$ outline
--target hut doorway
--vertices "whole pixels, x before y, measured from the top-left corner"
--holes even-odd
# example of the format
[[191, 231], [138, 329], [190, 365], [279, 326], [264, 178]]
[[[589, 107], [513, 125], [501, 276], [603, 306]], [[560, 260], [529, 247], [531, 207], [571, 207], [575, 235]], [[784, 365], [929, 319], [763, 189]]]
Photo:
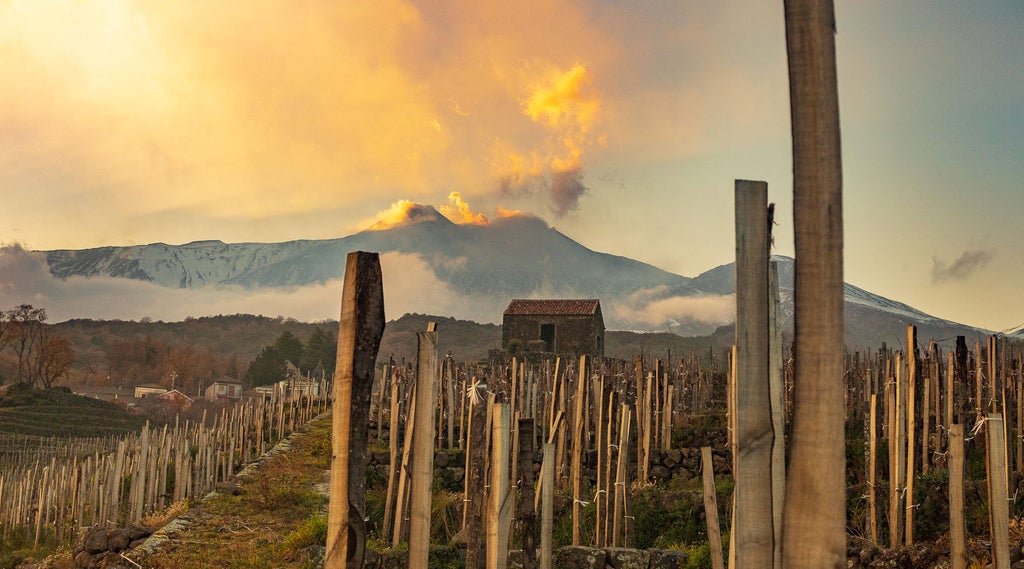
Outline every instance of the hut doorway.
[[541, 324], [540, 335], [540, 339], [545, 343], [545, 351], [550, 352], [554, 351], [555, 328], [555, 324]]

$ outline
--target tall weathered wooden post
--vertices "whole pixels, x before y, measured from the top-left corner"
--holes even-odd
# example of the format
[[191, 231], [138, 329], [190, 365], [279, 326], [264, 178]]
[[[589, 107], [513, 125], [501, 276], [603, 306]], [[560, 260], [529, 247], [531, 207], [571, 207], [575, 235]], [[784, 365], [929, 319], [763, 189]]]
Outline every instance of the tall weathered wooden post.
[[511, 437], [510, 404], [503, 402], [496, 402], [493, 408], [491, 450], [491, 482], [488, 494], [486, 553], [488, 569], [504, 569], [507, 565], [509, 536], [511, 524], [510, 475], [509, 476]]
[[433, 410], [437, 383], [437, 342], [438, 336], [435, 323], [430, 322], [426, 332], [417, 333], [418, 340], [415, 397], [414, 403], [415, 411], [413, 430], [413, 448], [410, 505], [409, 567], [427, 567], [429, 547], [434, 448], [433, 439], [435, 427]]
[[845, 444], [844, 435], [843, 246], [842, 186], [838, 95], [835, 50], [835, 14], [832, 0], [785, 0], [786, 39], [789, 73], [793, 151], [795, 266], [795, 341], [794, 412], [784, 520], [783, 565], [789, 569], [827, 569], [846, 566]]
[[996, 569], [1010, 569], [1009, 547], [1008, 524], [1009, 517], [1007, 500], [1008, 496], [1007, 490], [1008, 486], [1005, 471], [1005, 447], [1003, 419], [999, 413], [989, 413], [985, 423], [988, 435], [987, 461], [988, 467], [988, 491], [992, 549], [992, 555]]
[[736, 278], [736, 366], [734, 411], [736, 432], [735, 478], [736, 506], [736, 523], [733, 529], [738, 567], [770, 567], [774, 558], [774, 523], [772, 503], [772, 456], [774, 437], [769, 391], [769, 239], [767, 184], [763, 182], [736, 180], [735, 185]]
[[781, 315], [778, 267], [776, 261], [769, 262], [769, 394], [774, 435], [771, 463], [772, 475], [772, 508], [774, 532], [774, 567], [778, 569], [782, 567], [782, 535], [785, 498], [785, 400], [783, 344], [781, 333]]
[[[518, 505], [517, 517], [522, 543], [523, 558], [522, 565], [523, 569], [536, 569], [538, 565], [536, 530], [536, 516], [534, 508], [534, 488], [533, 437], [524, 435], [520, 439], [518, 467], [519, 471], [519, 485], [521, 496]], [[518, 420], [519, 432], [525, 434], [533, 431], [534, 418], [522, 418]]]
[[718, 515], [717, 498], [715, 490], [712, 451], [711, 447], [702, 447], [702, 474], [704, 506], [712, 565], [712, 569], [724, 569], [724, 563], [721, 539], [721, 530]]
[[965, 521], [964, 510], [964, 430], [961, 424], [950, 425], [949, 438], [949, 456], [950, 534], [951, 550], [950, 563], [951, 569], [965, 569], [967, 565]]
[[370, 398], [374, 377], [374, 367], [385, 324], [382, 277], [378, 254], [352, 251], [347, 258], [339, 327], [338, 350], [334, 387], [331, 480], [331, 496], [329, 506], [326, 569], [340, 569], [344, 567], [362, 567], [366, 540], [365, 472], [364, 457], [366, 452]]
[[487, 445], [487, 431], [489, 427], [487, 421], [488, 397], [487, 386], [478, 382], [474, 376], [473, 382], [469, 388], [470, 394], [468, 398], [470, 407], [469, 431], [466, 440], [466, 458], [464, 504], [464, 528], [467, 545], [466, 558], [466, 569], [484, 569], [486, 562], [485, 527], [485, 501]]

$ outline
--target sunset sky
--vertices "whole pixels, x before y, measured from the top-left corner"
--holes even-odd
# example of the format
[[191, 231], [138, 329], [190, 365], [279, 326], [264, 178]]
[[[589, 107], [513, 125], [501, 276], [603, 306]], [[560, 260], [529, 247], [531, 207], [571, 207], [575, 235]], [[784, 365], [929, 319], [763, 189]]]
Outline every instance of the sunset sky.
[[[776, 208], [776, 253], [792, 254], [791, 169], [788, 90], [782, 2], [565, 0], [418, 2], [140, 0], [0, 0], [0, 241], [36, 250], [214, 239], [265, 242], [345, 236], [374, 224], [400, 200], [436, 205], [457, 222], [480, 222], [518, 210], [537, 215], [591, 249], [628, 256], [689, 277], [733, 259], [733, 179], [765, 179]], [[938, 316], [999, 331], [1024, 323], [1024, 4], [1018, 1], [936, 2], [837, 1], [837, 45], [843, 153], [847, 281]]]

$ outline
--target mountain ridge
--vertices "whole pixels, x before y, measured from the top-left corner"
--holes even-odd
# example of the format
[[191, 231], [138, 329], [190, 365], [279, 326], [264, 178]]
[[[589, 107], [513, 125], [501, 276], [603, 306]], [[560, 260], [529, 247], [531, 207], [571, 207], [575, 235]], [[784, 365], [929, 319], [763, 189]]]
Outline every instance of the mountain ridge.
[[[371, 228], [340, 238], [292, 240], [280, 243], [226, 243], [220, 240], [200, 240], [181, 245], [153, 244], [32, 252], [44, 260], [51, 274], [58, 279], [105, 277], [146, 281], [170, 289], [207, 290], [222, 287], [238, 287], [243, 291], [295, 289], [341, 280], [348, 252], [359, 250], [415, 257], [421, 261], [433, 280], [437, 286], [453, 305], [474, 304], [483, 316], [452, 314], [461, 318], [496, 322], [510, 298], [600, 297], [609, 329], [648, 331], [670, 331], [683, 336], [704, 336], [733, 320], [735, 279], [733, 263], [717, 266], [693, 277], [678, 275], [627, 257], [594, 251], [568, 237], [537, 217], [522, 215], [500, 218], [484, 225], [454, 223], [429, 206], [420, 206], [397, 223], [380, 222]], [[981, 335], [988, 331], [934, 317], [910, 306], [846, 283], [847, 343], [875, 346], [877, 339], [904, 336], [894, 330], [910, 324], [939, 335]], [[793, 258], [774, 254], [779, 270], [784, 326], [792, 327]], [[414, 311], [425, 313], [435, 312], [425, 299]], [[415, 296], [417, 291], [401, 291]]]

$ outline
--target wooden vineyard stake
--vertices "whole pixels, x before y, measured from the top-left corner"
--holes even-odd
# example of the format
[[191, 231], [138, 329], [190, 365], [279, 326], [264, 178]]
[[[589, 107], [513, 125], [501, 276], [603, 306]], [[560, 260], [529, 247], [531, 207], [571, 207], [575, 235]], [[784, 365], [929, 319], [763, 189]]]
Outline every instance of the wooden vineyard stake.
[[1015, 455], [1017, 472], [1024, 472], [1024, 430], [1024, 393], [1024, 361], [1020, 354], [1018, 354], [1016, 376], [1015, 380], [1016, 422], [1015, 436], [1016, 448], [1016, 453]]
[[486, 471], [487, 448], [486, 443], [488, 426], [487, 421], [488, 399], [494, 396], [489, 396], [485, 386], [477, 383], [475, 376], [468, 395], [470, 409], [468, 438], [466, 436], [466, 469], [463, 517], [463, 527], [466, 533], [467, 550], [466, 555], [466, 569], [482, 569], [486, 563], [486, 551], [483, 528], [484, 528]]
[[650, 448], [658, 449], [661, 448], [661, 436], [665, 399], [664, 378], [661, 359], [655, 360], [655, 368], [653, 373], [652, 396], [651, 394], [653, 412], [650, 422], [651, 434], [649, 438], [651, 441]]
[[608, 444], [603, 426], [604, 415], [603, 411], [604, 399], [604, 376], [602, 375], [599, 381], [594, 383], [595, 390], [594, 403], [594, 423], [596, 458], [596, 491], [594, 500], [595, 506], [595, 531], [593, 543], [596, 547], [603, 547], [602, 522], [602, 516], [607, 517], [604, 504], [602, 500], [603, 488], [605, 484], [603, 468], [604, 458], [604, 452]]
[[[563, 427], [562, 422], [562, 416], [560, 411], [555, 417], [555, 421], [552, 427], [549, 439], [548, 439], [547, 444], [554, 444], [554, 440], [557, 432]], [[546, 482], [546, 477], [542, 475], [538, 483], [539, 484], [539, 488], [534, 497], [534, 510], [538, 510], [540, 506], [541, 495], [543, 486]], [[542, 465], [542, 469], [547, 467]]]
[[416, 412], [413, 427], [413, 445], [410, 506], [409, 567], [426, 567], [430, 542], [430, 524], [434, 451], [433, 436], [435, 429], [433, 409], [437, 382], [437, 345], [438, 335], [435, 324], [430, 322], [426, 332], [417, 333], [418, 342], [416, 374], [416, 395], [414, 401]]
[[907, 391], [906, 434], [907, 438], [906, 449], [907, 454], [906, 465], [907, 470], [905, 478], [905, 528], [904, 533], [906, 546], [913, 545], [914, 494], [916, 431], [915, 421], [916, 413], [916, 388], [917, 376], [916, 353], [916, 327], [910, 324], [907, 328]]
[[507, 506], [510, 516], [513, 516], [517, 510], [517, 503], [519, 491], [519, 450], [520, 446], [519, 431], [519, 421], [522, 417], [522, 412], [513, 410], [510, 417], [510, 468], [509, 472], [510, 480], [509, 502]]
[[964, 502], [964, 434], [963, 425], [959, 424], [950, 425], [949, 434], [949, 474], [951, 563], [951, 569], [965, 569], [967, 565]]
[[673, 410], [674, 384], [669, 383], [666, 387], [665, 394], [666, 403], [662, 408], [662, 421], [661, 448], [664, 452], [672, 449], [672, 426]]
[[42, 473], [42, 481], [43, 483], [38, 492], [38, 505], [36, 509], [35, 534], [34, 539], [34, 548], [38, 550], [40, 538], [43, 514], [46, 510], [45, 504], [45, 500], [49, 486], [48, 481], [50, 473], [50, 467], [44, 467]]
[[382, 441], [383, 424], [385, 393], [389, 388], [391, 384], [391, 379], [390, 374], [394, 364], [393, 360], [389, 360], [389, 363], [384, 365], [381, 375], [380, 387], [377, 393], [376, 437], [378, 441]]
[[[556, 357], [554, 371], [553, 375], [550, 377], [551, 383], [549, 412], [548, 417], [548, 423], [549, 429], [547, 437], [550, 438], [550, 434], [553, 430], [556, 412], [563, 409], [559, 405], [559, 390], [560, 357]], [[558, 460], [558, 450], [556, 447], [556, 460]]]
[[929, 422], [931, 409], [930, 405], [931, 401], [931, 381], [930, 376], [923, 379], [923, 408], [921, 414], [922, 421], [921, 460], [921, 472], [922, 476], [927, 475], [929, 467], [930, 445], [930, 433]]
[[1009, 569], [1010, 565], [1009, 550], [1009, 516], [1007, 500], [1007, 481], [1005, 477], [1005, 448], [1003, 422], [1001, 415], [997, 413], [992, 413], [987, 416], [986, 425], [988, 436], [988, 487], [990, 516], [992, 527], [992, 553], [996, 569]]
[[767, 184], [763, 182], [736, 180], [735, 186], [736, 274], [735, 379], [734, 421], [737, 452], [733, 456], [734, 466], [736, 519], [732, 531], [736, 545], [736, 562], [738, 567], [754, 567], [774, 558], [774, 519], [772, 511], [772, 469], [773, 429], [769, 390], [769, 286], [768, 282], [769, 242]]
[[[519, 487], [522, 493], [517, 508], [517, 517], [522, 539], [523, 562], [522, 569], [537, 569], [536, 517], [533, 505], [534, 497], [533, 438], [529, 436], [520, 437], [518, 450], [519, 456]], [[523, 418], [518, 420], [518, 428], [521, 433], [532, 433], [534, 418]]]
[[347, 258], [339, 329], [334, 400], [331, 476], [331, 495], [328, 522], [326, 569], [362, 566], [365, 544], [365, 468], [363, 459], [366, 452], [370, 396], [374, 379], [374, 367], [385, 323], [384, 318], [383, 288], [378, 254], [353, 251]]
[[448, 407], [447, 408], [447, 425], [448, 447], [449, 451], [455, 449], [457, 445], [454, 433], [454, 418], [456, 409], [455, 400], [455, 381], [451, 357], [447, 356], [445, 359], [446, 367], [445, 383]]
[[976, 418], [980, 420], [983, 416], [982, 412], [985, 406], [984, 400], [985, 396], [983, 375], [982, 370], [982, 352], [980, 342], [976, 342], [975, 347], [975, 377], [976, 399]]
[[382, 537], [386, 543], [389, 539], [391, 534], [392, 522], [392, 511], [395, 495], [395, 476], [398, 469], [399, 452], [398, 439], [399, 407], [399, 386], [396, 375], [390, 385], [391, 392], [389, 426], [389, 454], [390, 458]]
[[890, 472], [890, 479], [896, 481], [891, 494], [895, 515], [892, 519], [893, 526], [891, 530], [892, 537], [891, 548], [899, 547], [902, 543], [905, 511], [904, 506], [908, 498], [905, 494], [906, 485], [907, 457], [907, 387], [903, 372], [902, 359], [901, 354], [897, 353], [895, 363], [896, 391], [896, 408], [895, 419], [896, 423], [894, 427], [896, 447], [896, 469], [895, 476]]
[[629, 405], [620, 405], [620, 425], [615, 488], [613, 525], [611, 543], [611, 547], [618, 547], [622, 542], [623, 517], [625, 506], [625, 494], [628, 490], [627, 483], [627, 476], [629, 429], [631, 417], [631, 409]]
[[954, 380], [955, 388], [960, 400], [956, 407], [955, 411], [957, 415], [953, 421], [963, 424], [968, 424], [967, 415], [969, 409], [970, 393], [970, 385], [968, 375], [968, 357], [965, 336], [957, 336], [954, 352]]
[[876, 418], [877, 402], [877, 395], [873, 393], [870, 400], [869, 429], [869, 483], [868, 487], [869, 493], [869, 534], [873, 543], [878, 543], [878, 536], [876, 502], [876, 475], [877, 471], [876, 458], [876, 441], [877, 437], [876, 432], [877, 416]]
[[609, 507], [614, 486], [611, 480], [613, 451], [612, 438], [614, 425], [615, 409], [613, 404], [615, 397], [615, 390], [610, 390], [608, 395], [607, 412], [607, 423], [605, 439], [606, 440], [604, 486], [604, 493], [598, 498], [603, 500], [603, 507], [604, 515], [603, 524], [597, 528], [601, 535], [599, 542], [602, 547], [607, 545], [609, 540], [610, 522]]
[[948, 365], [946, 383], [947, 396], [946, 401], [945, 418], [944, 423], [948, 429], [954, 425], [954, 401], [957, 394], [955, 384], [955, 373], [954, 352], [947, 353], [948, 359]]
[[[398, 487], [395, 499], [396, 503], [394, 513], [394, 520], [392, 538], [392, 546], [396, 548], [403, 539], [403, 529], [408, 533], [408, 527], [405, 523], [408, 504], [409, 489], [411, 472], [411, 459], [413, 444], [414, 428], [416, 409], [415, 405], [408, 405], [401, 463], [398, 472]], [[416, 385], [412, 384], [409, 395], [413, 402], [416, 398]]]
[[987, 358], [986, 371], [989, 382], [989, 392], [991, 399], [991, 404], [990, 409], [1001, 414], [1006, 413], [1001, 405], [1000, 389], [1001, 379], [998, 370], [998, 359], [997, 336], [991, 334], [987, 341], [987, 347], [986, 354]]
[[510, 404], [496, 402], [493, 407], [491, 447], [491, 481], [489, 493], [487, 516], [487, 537], [486, 548], [488, 569], [504, 569], [507, 565], [509, 533], [510, 527], [510, 482], [509, 473], [510, 459], [509, 454], [511, 438], [510, 427]]
[[541, 425], [542, 421], [543, 412], [538, 413], [538, 408], [543, 409], [543, 407], [538, 407], [539, 401], [539, 386], [535, 377], [531, 381], [531, 410], [530, 417], [534, 419], [533, 426], [533, 430], [531, 434], [534, 448], [539, 447], [542, 443], [543, 426]]
[[583, 404], [585, 384], [586, 355], [580, 356], [579, 376], [576, 395], [572, 439], [573, 449], [571, 461], [571, 478], [573, 482], [573, 499], [572, 518], [573, 522], [572, 545], [579, 545], [581, 535], [580, 526], [582, 497], [581, 492], [581, 467], [583, 440]]
[[554, 445], [549, 442], [544, 444], [543, 454], [541, 490], [541, 514], [542, 518], [541, 533], [540, 569], [552, 569], [553, 508], [554, 486]]
[[846, 565], [846, 511], [843, 341], [844, 319], [842, 178], [838, 96], [835, 49], [835, 13], [831, 0], [786, 0], [784, 8], [790, 91], [793, 171], [793, 223], [795, 242], [794, 295], [794, 326], [795, 334], [794, 405], [787, 471], [787, 500], [784, 514], [783, 551], [786, 569], [820, 569]]
[[772, 503], [775, 536], [773, 560], [776, 568], [782, 568], [782, 533], [785, 496], [785, 393], [783, 363], [783, 345], [780, 319], [781, 307], [777, 261], [770, 261], [769, 266], [769, 361], [768, 370], [772, 428], [774, 432], [772, 451], [771, 473]]
[[[444, 436], [445, 432], [442, 426], [444, 425], [445, 403], [445, 395], [443, 382], [445, 362], [435, 362], [435, 371], [434, 375], [441, 383], [436, 392], [437, 396], [432, 402], [432, 412], [434, 415], [434, 424], [437, 428], [431, 432], [432, 438], [436, 431], [436, 443], [435, 448], [439, 450], [444, 448]], [[428, 323], [428, 325], [433, 324], [437, 323]]]
[[651, 434], [652, 427], [651, 410], [652, 389], [654, 388], [653, 373], [648, 373], [646, 381], [646, 386], [643, 392], [643, 396], [642, 423], [640, 422], [641, 414], [637, 414], [638, 422], [638, 444], [641, 459], [638, 465], [638, 479], [643, 483], [649, 482], [650, 464]]
[[646, 473], [644, 472], [643, 441], [643, 433], [644, 423], [643, 416], [649, 407], [649, 402], [644, 399], [645, 389], [643, 353], [635, 357], [636, 389], [636, 394], [634, 412], [636, 424], [637, 441], [636, 448], [637, 477], [641, 480], [646, 480]]
[[[559, 486], [563, 486], [562, 482], [565, 462], [567, 433], [568, 429], [564, 424], [558, 432], [556, 451], [556, 472]], [[568, 416], [568, 405], [566, 393], [567, 385], [564, 372], [561, 376], [555, 376], [559, 386], [558, 390], [559, 394], [558, 405], [559, 403], [559, 412], [565, 421]], [[556, 372], [558, 368], [558, 364], [556, 360]]]
[[467, 450], [467, 430], [466, 421], [469, 415], [468, 411], [467, 402], [469, 387], [472, 383], [463, 378], [459, 391], [461, 399], [459, 418], [459, 435], [458, 446], [459, 450]]
[[941, 374], [940, 352], [934, 340], [931, 340], [929, 348], [931, 387], [933, 396], [932, 407], [934, 411], [933, 417], [934, 425], [934, 433], [931, 438], [933, 446], [929, 461], [930, 462], [940, 455], [945, 447], [944, 440], [948, 435], [948, 423], [943, 423], [944, 413], [942, 394], [943, 385]]
[[704, 503], [712, 565], [712, 569], [724, 569], [724, 564], [720, 525], [718, 515], [717, 497], [715, 491], [712, 451], [711, 447], [702, 447], [701, 451], [702, 457], [702, 472]]
[[1003, 428], [1004, 458], [1005, 479], [1009, 485], [1011, 470], [1011, 459], [1014, 448], [1008, 444], [1009, 438], [1009, 428], [1008, 423], [1012, 420], [1010, 415], [1007, 410], [1006, 385], [1004, 370], [1000, 356], [1001, 350], [998, 350], [998, 337], [992, 334], [991, 339], [992, 346], [991, 355], [993, 359], [993, 369], [995, 369], [995, 380], [998, 387], [996, 394], [999, 399], [998, 405], [1000, 414], [1003, 418], [1002, 424]]

